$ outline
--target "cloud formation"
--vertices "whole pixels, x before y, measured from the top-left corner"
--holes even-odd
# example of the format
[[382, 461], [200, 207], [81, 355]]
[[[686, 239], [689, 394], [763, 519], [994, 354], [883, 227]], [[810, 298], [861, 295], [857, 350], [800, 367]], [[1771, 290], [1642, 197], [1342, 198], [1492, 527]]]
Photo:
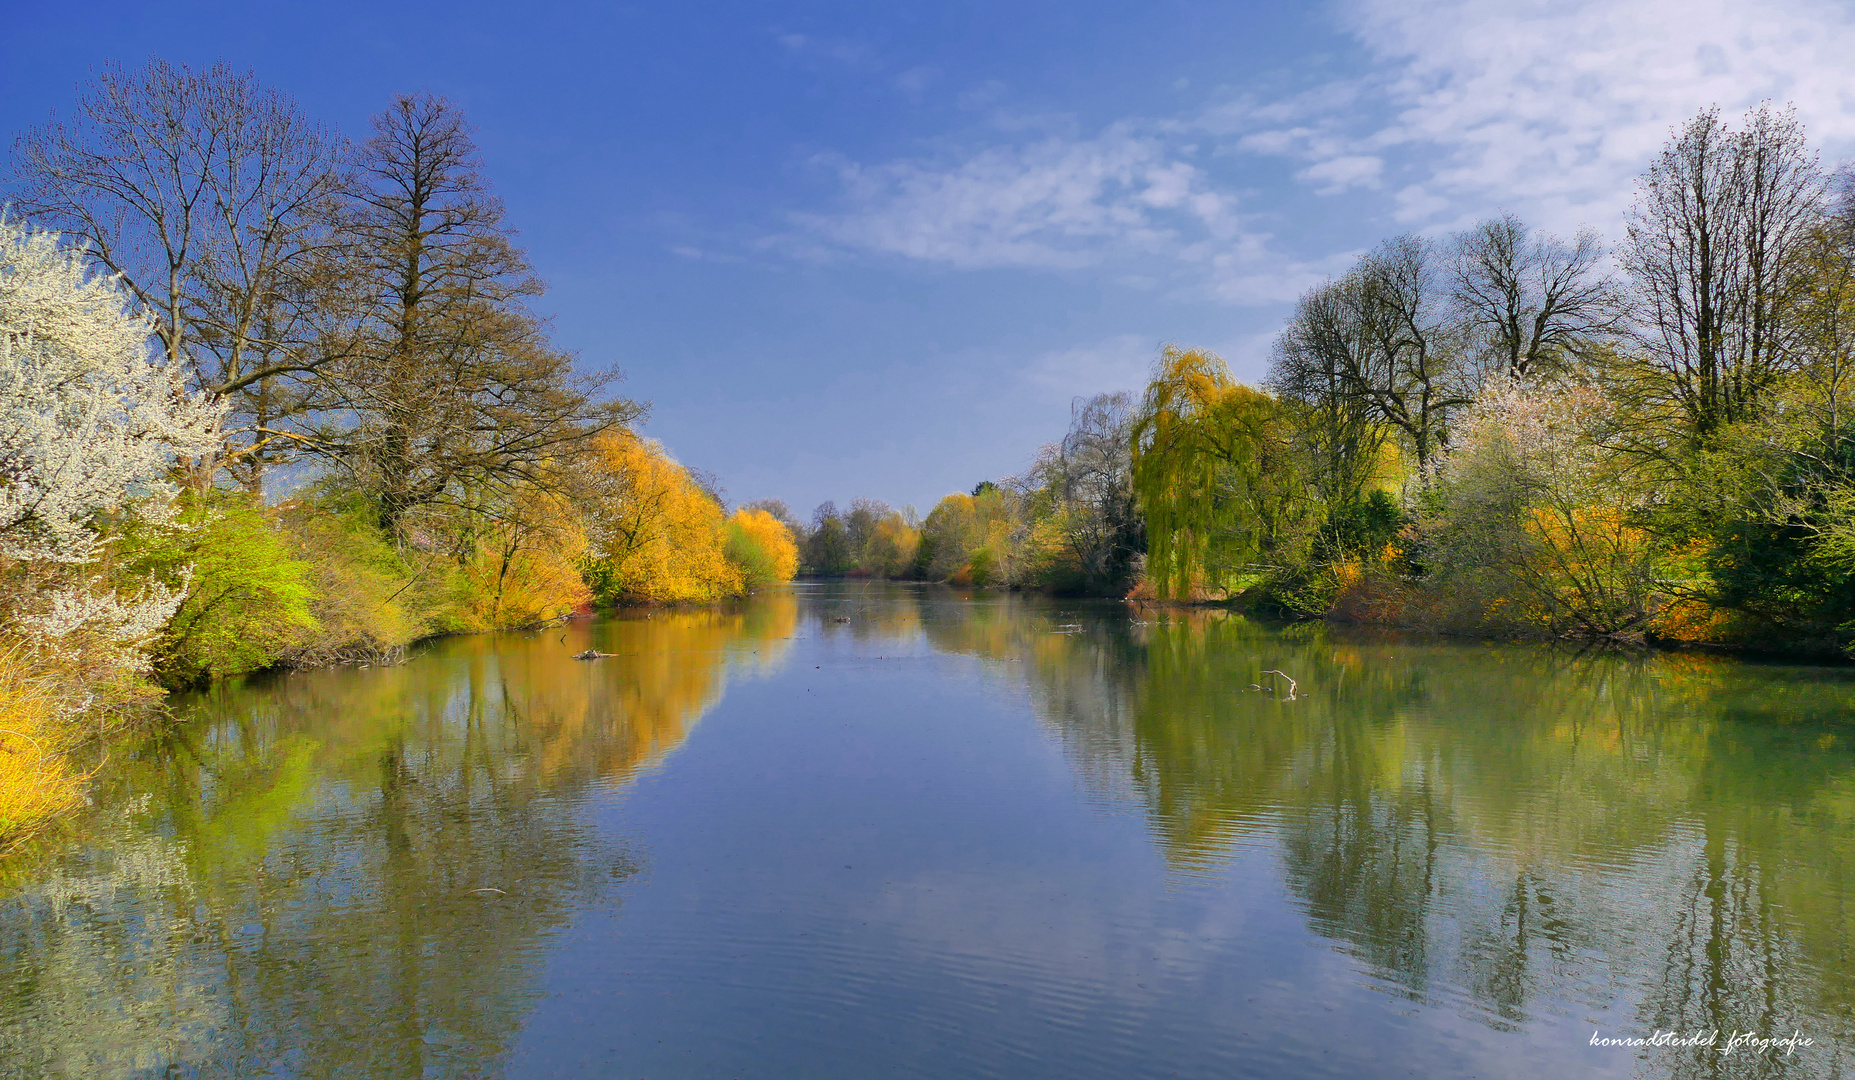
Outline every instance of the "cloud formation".
[[[1816, 141], [1838, 155], [1855, 145], [1855, 85], [1847, 76], [1847, 58], [1855, 48], [1855, 11], [1807, 0], [1747, 3], [1730, 0], [1465, 0], [1417, 6], [1385, 0], [1355, 0], [1340, 9], [1340, 22], [1376, 62], [1352, 85], [1278, 104], [1280, 121], [1243, 134], [1252, 151], [1290, 154], [1312, 162], [1300, 175], [1337, 186], [1369, 156], [1396, 155], [1395, 215], [1414, 226], [1458, 223], [1498, 206], [1517, 209], [1553, 228], [1568, 229], [1582, 223], [1613, 229], [1631, 196], [1630, 182], [1680, 123], [1709, 105], [1735, 114], [1765, 99], [1793, 103]], [[1382, 113], [1359, 109], [1356, 103], [1375, 98], [1387, 103]]]
[[[1764, 99], [1793, 103], [1814, 139], [1834, 157], [1855, 149], [1855, 82], [1846, 75], [1847, 56], [1855, 55], [1855, 11], [1810, 0], [1457, 0], [1418, 6], [1391, 0], [1348, 0], [1334, 12], [1337, 27], [1354, 40], [1366, 62], [1357, 73], [1266, 100], [1238, 89], [1181, 116], [1125, 118], [1094, 134], [1052, 135], [1046, 126], [996, 121], [987, 143], [874, 165], [833, 159], [843, 198], [834, 213], [795, 215], [799, 228], [831, 251], [875, 253], [966, 269], [1005, 267], [1076, 269], [1116, 261], [1125, 280], [1155, 280], [1140, 259], [1170, 260], [1198, 295], [1237, 306], [1285, 301], [1344, 265], [1352, 253], [1283, 250], [1261, 224], [1293, 194], [1354, 198], [1360, 225], [1384, 232], [1383, 216], [1414, 230], [1447, 230], [1502, 209], [1561, 232], [1586, 224], [1614, 233], [1632, 194], [1631, 182], [1677, 125], [1710, 104], [1734, 114]], [[1271, 164], [1286, 165], [1299, 192], [1255, 186]], [[1366, 247], [1378, 236], [1359, 236], [1348, 248]]]
[[1153, 136], [1122, 123], [1088, 139], [1045, 136], [1022, 144], [995, 146], [936, 160], [905, 160], [871, 166], [843, 160], [834, 161], [844, 192], [844, 210], [833, 215], [797, 215], [798, 224], [844, 247], [969, 268], [1010, 267], [1071, 268], [1094, 265], [1115, 249], [1153, 253], [1174, 252], [1202, 238], [1229, 239], [1239, 232], [1234, 195], [1216, 190], [1200, 169]]

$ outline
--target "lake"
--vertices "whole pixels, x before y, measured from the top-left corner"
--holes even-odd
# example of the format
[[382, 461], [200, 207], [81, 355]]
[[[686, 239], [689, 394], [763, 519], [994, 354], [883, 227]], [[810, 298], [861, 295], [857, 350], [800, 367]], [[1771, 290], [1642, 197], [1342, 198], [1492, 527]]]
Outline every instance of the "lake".
[[[1676, 654], [1638, 656], [1259, 623], [1236, 615], [881, 584], [801, 584], [722, 610], [623, 612], [544, 631], [439, 639], [401, 666], [254, 676], [173, 701], [180, 724], [102, 764], [93, 805], [65, 845], [16, 860], [0, 890], [0, 1075], [27, 1077], [571, 1077], [870, 1078], [1840, 1076], [1855, 1058], [1855, 671]], [[1796, 1043], [1727, 1047], [1739, 1032]]]

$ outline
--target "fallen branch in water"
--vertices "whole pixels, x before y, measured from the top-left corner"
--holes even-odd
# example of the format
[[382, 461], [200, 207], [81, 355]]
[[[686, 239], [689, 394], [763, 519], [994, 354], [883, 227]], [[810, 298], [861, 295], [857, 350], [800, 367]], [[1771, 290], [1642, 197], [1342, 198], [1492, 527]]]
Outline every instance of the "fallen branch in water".
[[600, 652], [590, 649], [588, 649], [582, 652], [574, 654], [572, 658], [578, 660], [589, 660], [614, 657], [618, 655], [614, 653]]
[[[1298, 684], [1293, 678], [1278, 670], [1269, 669], [1262, 672], [1262, 674], [1278, 676], [1288, 681], [1289, 685], [1287, 696], [1282, 700], [1296, 700], [1296, 691]], [[1267, 690], [1272, 693], [1278, 692], [1273, 679]]]

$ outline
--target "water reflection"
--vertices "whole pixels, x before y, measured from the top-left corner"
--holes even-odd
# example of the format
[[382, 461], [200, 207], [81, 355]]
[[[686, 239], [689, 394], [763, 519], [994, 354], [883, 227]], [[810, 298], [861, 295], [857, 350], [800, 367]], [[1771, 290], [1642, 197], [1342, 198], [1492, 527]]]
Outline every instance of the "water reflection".
[[[1478, 1069], [1546, 1046], [1536, 1071], [1617, 1060], [1575, 1057], [1589, 1032], [1803, 1031], [1818, 1049], [1791, 1057], [1666, 1049], [1643, 1055], [1637, 1071], [1652, 1076], [1839, 1076], [1855, 1029], [1855, 756], [1850, 745], [1851, 672], [1682, 656], [1622, 657], [1264, 625], [1232, 616], [854, 584], [803, 588], [732, 611], [654, 612], [540, 633], [447, 640], [406, 666], [228, 684], [188, 704], [188, 723], [109, 770], [87, 842], [12, 869], [16, 882], [0, 901], [0, 1076], [479, 1076], [620, 1060], [693, 1075], [690, 1053], [792, 1075], [1003, 1075], [1063, 1074], [1342, 1075], [1377, 1067], [1375, 1056], [1325, 1057], [1336, 1024], [1408, 1040], [1384, 1066]], [[652, 806], [642, 840], [604, 811], [614, 790]], [[690, 730], [744, 673], [777, 674], [732, 699], [690, 746]], [[1295, 700], [1267, 689], [1270, 668], [1297, 680]]]
[[[1217, 876], [1231, 854], [1255, 843], [1273, 848], [1312, 929], [1342, 944], [1385, 989], [1413, 1000], [1455, 1006], [1493, 1029], [1516, 1030], [1542, 1011], [1577, 1018], [1615, 1034], [1703, 1030], [1807, 1033], [1831, 1049], [1804, 1059], [1657, 1051], [1652, 1072], [1670, 1075], [1838, 1075], [1854, 1025], [1855, 766], [1846, 725], [1854, 682], [1841, 670], [1761, 667], [1695, 656], [1628, 657], [1379, 638], [1312, 625], [1275, 630], [1220, 611], [1135, 615], [1002, 603], [983, 608], [945, 607], [926, 627], [938, 647], [1024, 664], [1040, 714], [1059, 735], [1079, 774], [1106, 796], [1142, 802], [1155, 841], [1181, 876]], [[1256, 688], [1271, 667], [1299, 680], [1294, 702]]]
[[[11, 871], [23, 883], [0, 906], [0, 1073], [25, 1076], [473, 1076], [491, 1074], [536, 998], [535, 975], [549, 935], [576, 909], [638, 871], [642, 854], [596, 832], [579, 812], [586, 794], [659, 764], [721, 696], [728, 671], [776, 666], [797, 627], [797, 602], [780, 596], [738, 611], [657, 612], [525, 635], [449, 639], [400, 668], [319, 672], [225, 684], [180, 706], [186, 722], [107, 772], [89, 845]], [[617, 655], [590, 663], [569, 658], [588, 646]]]

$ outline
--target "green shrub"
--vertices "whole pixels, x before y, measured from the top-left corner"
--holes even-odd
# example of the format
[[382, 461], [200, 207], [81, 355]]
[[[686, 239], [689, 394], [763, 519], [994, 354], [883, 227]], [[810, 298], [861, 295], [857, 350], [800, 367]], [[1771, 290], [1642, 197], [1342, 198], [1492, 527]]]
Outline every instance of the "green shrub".
[[320, 625], [310, 610], [316, 597], [308, 563], [296, 558], [270, 512], [239, 493], [184, 494], [173, 523], [123, 522], [117, 540], [117, 566], [133, 579], [155, 578], [173, 587], [188, 582], [187, 596], [149, 650], [154, 671], [168, 685], [194, 685], [215, 677], [269, 667]]

